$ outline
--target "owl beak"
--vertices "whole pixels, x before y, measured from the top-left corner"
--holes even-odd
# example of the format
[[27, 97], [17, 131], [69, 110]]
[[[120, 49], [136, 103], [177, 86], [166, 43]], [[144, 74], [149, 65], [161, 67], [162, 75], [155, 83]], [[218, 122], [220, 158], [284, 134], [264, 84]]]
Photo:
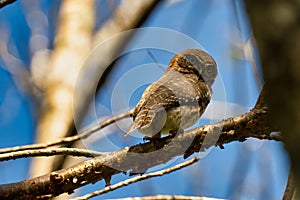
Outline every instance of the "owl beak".
[[196, 70], [195, 69], [196, 73], [196, 74], [201, 75], [203, 70], [201, 69], [203, 68], [197, 68], [199, 67], [195, 68]]

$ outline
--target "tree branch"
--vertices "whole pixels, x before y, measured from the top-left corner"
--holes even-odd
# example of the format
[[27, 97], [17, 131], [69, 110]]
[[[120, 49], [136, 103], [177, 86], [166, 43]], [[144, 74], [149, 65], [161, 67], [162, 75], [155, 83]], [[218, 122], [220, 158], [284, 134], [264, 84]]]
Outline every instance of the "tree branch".
[[118, 198], [118, 200], [221, 200], [223, 199], [215, 198], [203, 197], [191, 196], [173, 195], [159, 195], [155, 196], [151, 196], [141, 197], [121, 198]]
[[142, 175], [129, 179], [126, 180], [110, 186], [108, 186], [101, 190], [96, 191], [91, 193], [74, 199], [75, 200], [84, 200], [109, 192], [128, 185], [134, 183], [147, 179], [151, 178], [165, 175], [183, 168], [193, 164], [197, 162], [200, 159], [198, 158], [194, 158], [192, 159], [187, 161], [179, 164], [173, 167], [165, 169], [166, 170], [160, 170], [160, 171]]
[[295, 200], [296, 198], [296, 188], [295, 183], [294, 176], [291, 170], [290, 171], [288, 179], [286, 188], [283, 196], [283, 200]]
[[8, 153], [0, 154], [0, 162], [14, 159], [31, 157], [44, 156], [67, 155], [76, 156], [90, 157], [94, 157], [99, 156], [105, 154], [100, 152], [90, 150], [74, 148], [54, 148], [56, 149], [36, 150], [26, 150]]
[[[55, 41], [53, 50], [48, 63], [41, 63], [46, 65], [43, 73], [47, 75], [42, 79], [35, 79], [36, 81], [40, 80], [43, 83], [35, 83], [44, 87], [43, 97], [39, 113], [36, 138], [36, 143], [43, 143], [54, 139], [63, 138], [70, 135], [74, 126], [74, 121], [73, 117], [75, 110], [72, 102], [80, 100], [74, 94], [74, 90], [77, 80], [78, 75], [81, 73], [82, 65], [90, 51], [93, 32], [93, 28], [95, 19], [94, 12], [94, 0], [77, 1], [73, 0], [64, 0], [61, 4], [58, 20], [59, 20], [55, 37]], [[59, 167], [61, 163], [61, 157], [56, 157], [42, 158], [38, 157], [32, 159], [30, 171], [30, 176], [36, 176], [53, 171]], [[52, 135], [49, 135], [49, 130]]]
[[259, 50], [264, 78], [266, 94], [266, 101], [269, 106], [269, 110], [270, 122], [281, 130], [285, 140], [285, 146], [288, 152], [291, 163], [291, 168], [294, 174], [296, 191], [297, 190], [295, 199], [300, 199], [300, 163], [299, 154], [300, 148], [299, 144], [300, 136], [300, 125], [299, 120], [300, 112], [299, 108], [300, 102], [300, 95], [299, 91], [300, 81], [300, 64], [299, 60], [300, 44], [300, 22], [299, 24], [300, 14], [299, 9], [300, 5], [300, 1], [268, 0], [263, 2], [259, 0], [244, 0], [253, 29], [254, 34]]
[[6, 6], [15, 2], [17, 0], [4, 0], [0, 1], [0, 9]]
[[174, 137], [169, 136], [156, 141], [148, 142], [125, 148], [112, 152], [107, 153], [101, 156], [82, 162], [71, 167], [57, 171], [35, 178], [15, 183], [0, 185], [0, 196], [8, 198], [13, 198], [22, 194], [24, 198], [41, 198], [47, 196], [55, 196], [67, 192], [72, 193], [74, 189], [81, 187], [84, 185], [104, 179], [108, 186], [112, 175], [128, 171], [132, 174], [139, 173], [143, 173], [150, 168], [164, 163], [177, 156], [183, 155], [187, 157], [195, 152], [204, 151], [208, 148], [217, 145], [221, 147], [225, 144], [235, 141], [243, 141], [250, 137], [261, 139], [280, 140], [280, 137], [269, 135], [277, 129], [272, 128], [267, 120], [268, 112], [263, 100], [263, 92], [262, 92], [255, 107], [252, 110], [245, 114], [224, 120], [218, 123], [202, 126], [185, 132]]

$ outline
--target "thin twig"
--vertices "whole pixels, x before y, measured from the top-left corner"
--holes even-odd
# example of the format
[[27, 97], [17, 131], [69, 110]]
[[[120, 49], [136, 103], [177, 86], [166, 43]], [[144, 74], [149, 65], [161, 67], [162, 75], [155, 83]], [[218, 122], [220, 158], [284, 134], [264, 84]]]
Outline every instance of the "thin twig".
[[164, 73], [166, 70], [163, 65], [160, 64], [154, 56], [152, 52], [149, 50], [147, 50], [147, 52], [149, 55], [157, 65]]
[[61, 139], [47, 143], [35, 144], [20, 146], [9, 148], [0, 149], [0, 154], [19, 151], [32, 149], [41, 149], [59, 145], [66, 145], [75, 141], [86, 138], [95, 132], [115, 122], [130, 116], [132, 112], [132, 110], [129, 111], [124, 113], [122, 113], [114, 117], [110, 118], [96, 126], [93, 127], [82, 132], [77, 135], [72, 136]]
[[56, 149], [36, 150], [25, 150], [21, 151], [13, 152], [8, 153], [0, 154], [0, 162], [14, 159], [32, 157], [43, 156], [47, 156], [64, 155], [77, 156], [90, 157], [94, 157], [99, 156], [105, 154], [100, 152], [90, 150], [74, 148], [54, 148]]
[[[191, 196], [173, 195], [155, 195], [157, 196], [152, 196], [136, 197], [122, 198], [118, 198], [118, 200], [223, 200], [225, 199], [215, 198], [203, 197], [195, 196]], [[114, 200], [112, 199], [107, 199], [110, 200]]]
[[101, 190], [99, 190], [83, 196], [75, 198], [74, 200], [83, 200], [88, 199], [92, 197], [98, 196], [105, 193], [115, 190], [122, 187], [127, 186], [130, 184], [141, 181], [147, 179], [159, 176], [162, 176], [178, 170], [188, 166], [191, 165], [199, 160], [199, 158], [195, 157], [195, 158], [179, 164], [173, 167], [162, 170], [161, 170], [157, 172], [146, 174], [132, 178], [126, 180], [110, 186], [108, 186]]

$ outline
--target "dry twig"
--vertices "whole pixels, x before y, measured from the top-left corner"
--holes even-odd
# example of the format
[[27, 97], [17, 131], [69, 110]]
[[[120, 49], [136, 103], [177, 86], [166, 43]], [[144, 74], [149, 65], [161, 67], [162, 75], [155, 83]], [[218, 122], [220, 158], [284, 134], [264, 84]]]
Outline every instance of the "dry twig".
[[75, 200], [84, 200], [112, 191], [122, 187], [127, 186], [133, 183], [134, 183], [147, 179], [151, 178], [165, 175], [183, 168], [193, 164], [199, 160], [199, 158], [194, 158], [192, 159], [187, 161], [179, 164], [173, 167], [162, 170], [152, 173], [142, 175], [132, 178], [126, 180], [110, 186], [108, 186], [101, 190], [96, 191], [91, 193], [74, 199]]

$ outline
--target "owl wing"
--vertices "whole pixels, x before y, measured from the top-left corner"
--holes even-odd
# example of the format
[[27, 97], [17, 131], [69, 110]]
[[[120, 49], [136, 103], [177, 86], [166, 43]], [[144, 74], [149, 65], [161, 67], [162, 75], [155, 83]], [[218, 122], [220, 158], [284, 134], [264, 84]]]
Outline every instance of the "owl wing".
[[134, 109], [132, 117], [133, 117], [133, 123], [130, 128], [125, 134], [126, 135], [127, 135], [136, 129], [146, 126], [150, 125], [154, 118], [157, 113], [162, 111], [170, 107], [175, 106], [179, 106], [179, 103], [176, 97], [168, 87], [164, 85], [158, 84], [156, 81], [149, 86], [147, 87], [142, 96], [140, 100]]
[[209, 102], [211, 97], [211, 92], [209, 86], [203, 82], [199, 82], [196, 78], [195, 80], [192, 79], [187, 82], [187, 80], [182, 79], [182, 75], [178, 80], [176, 76], [170, 76], [166, 77], [163, 77], [159, 80], [148, 87], [143, 94], [142, 98], [135, 108], [133, 116], [134, 122], [131, 128], [130, 127], [130, 132], [137, 128], [147, 127], [151, 124], [154, 118], [159, 112], [166, 111], [170, 108], [177, 107], [181, 105], [201, 106], [205, 108]]
[[166, 86], [165, 85], [161, 85], [155, 82], [156, 83], [151, 84], [145, 91], [142, 96], [141, 99], [135, 108], [133, 116], [134, 121], [132, 129], [141, 128], [147, 126], [151, 124], [154, 118], [158, 113], [166, 110], [171, 107], [175, 107], [179, 106], [179, 102], [175, 94]]

